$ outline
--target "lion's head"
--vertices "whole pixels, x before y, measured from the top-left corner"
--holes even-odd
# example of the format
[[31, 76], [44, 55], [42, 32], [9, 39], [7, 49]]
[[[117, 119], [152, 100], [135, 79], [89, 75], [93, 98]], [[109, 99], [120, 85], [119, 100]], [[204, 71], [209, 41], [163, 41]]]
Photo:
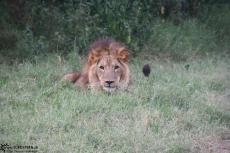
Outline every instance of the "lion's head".
[[128, 51], [127, 50], [122, 44], [115, 41], [113, 40], [108, 39], [104, 40], [101, 40], [96, 42], [91, 46], [88, 58], [88, 70], [89, 86], [96, 91], [101, 90], [112, 93], [118, 89], [126, 89], [128, 85], [129, 81], [128, 55]]

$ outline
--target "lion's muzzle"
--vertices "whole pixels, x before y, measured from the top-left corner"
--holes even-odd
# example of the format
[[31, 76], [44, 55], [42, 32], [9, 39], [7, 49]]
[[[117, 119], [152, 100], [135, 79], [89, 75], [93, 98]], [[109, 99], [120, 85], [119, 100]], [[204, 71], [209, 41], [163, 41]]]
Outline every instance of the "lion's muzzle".
[[116, 88], [115, 81], [105, 81], [103, 87], [103, 89], [107, 92], [112, 92], [116, 90]]

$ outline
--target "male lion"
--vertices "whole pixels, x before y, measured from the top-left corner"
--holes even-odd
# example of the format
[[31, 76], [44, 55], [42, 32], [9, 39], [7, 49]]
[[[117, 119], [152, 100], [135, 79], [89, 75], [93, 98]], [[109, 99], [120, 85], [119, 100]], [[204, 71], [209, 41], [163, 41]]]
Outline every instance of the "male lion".
[[128, 86], [129, 82], [129, 78], [128, 55], [128, 51], [124, 45], [112, 39], [102, 39], [104, 40], [99, 40], [93, 43], [90, 47], [89, 52], [86, 63], [83, 68], [81, 72], [77, 72], [66, 74], [64, 77], [64, 79], [72, 81], [76, 86], [84, 89], [88, 87], [95, 91], [103, 91], [111, 93], [117, 90], [125, 90]]

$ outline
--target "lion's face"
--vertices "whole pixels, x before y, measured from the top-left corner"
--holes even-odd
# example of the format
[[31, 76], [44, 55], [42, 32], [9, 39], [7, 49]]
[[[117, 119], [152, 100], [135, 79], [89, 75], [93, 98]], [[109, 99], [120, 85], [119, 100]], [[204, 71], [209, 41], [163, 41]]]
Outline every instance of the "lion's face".
[[112, 41], [113, 42], [107, 41], [103, 41], [93, 46], [88, 57], [88, 72], [89, 86], [95, 91], [100, 91], [100, 90], [111, 93], [112, 92], [116, 91], [118, 89], [125, 89], [128, 87], [129, 79], [128, 57], [128, 53], [126, 48], [122, 45], [119, 43]]
[[110, 55], [102, 57], [97, 63], [96, 66], [96, 74], [100, 83], [101, 88], [105, 91], [108, 92], [112, 92], [119, 88], [120, 86], [121, 79], [124, 75], [123, 70], [124, 72], [124, 67], [122, 63], [117, 59], [116, 59], [112, 56], [108, 56]]
[[126, 90], [128, 86], [129, 82], [129, 78], [128, 55], [128, 51], [126, 47], [122, 44], [112, 39], [104, 39], [96, 41], [90, 46], [87, 61], [82, 69], [81, 73], [71, 73], [64, 76], [64, 78], [73, 82], [78, 87], [85, 89], [88, 87], [94, 91], [103, 91], [111, 93], [117, 90], [117, 89], [122, 90]]

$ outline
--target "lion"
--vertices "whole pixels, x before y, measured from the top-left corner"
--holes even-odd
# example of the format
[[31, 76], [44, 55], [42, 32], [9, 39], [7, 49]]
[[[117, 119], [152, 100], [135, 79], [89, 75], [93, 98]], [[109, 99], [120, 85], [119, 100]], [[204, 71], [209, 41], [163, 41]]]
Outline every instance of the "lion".
[[101, 39], [103, 40], [98, 40], [93, 43], [90, 47], [88, 52], [87, 61], [83, 67], [82, 72], [75, 72], [64, 75], [64, 79], [73, 82], [75, 86], [81, 89], [85, 89], [89, 88], [95, 91], [103, 91], [109, 93], [114, 92], [118, 90], [126, 90], [129, 84], [130, 77], [130, 73], [128, 63], [128, 51], [126, 47], [121, 43], [112, 39]]

